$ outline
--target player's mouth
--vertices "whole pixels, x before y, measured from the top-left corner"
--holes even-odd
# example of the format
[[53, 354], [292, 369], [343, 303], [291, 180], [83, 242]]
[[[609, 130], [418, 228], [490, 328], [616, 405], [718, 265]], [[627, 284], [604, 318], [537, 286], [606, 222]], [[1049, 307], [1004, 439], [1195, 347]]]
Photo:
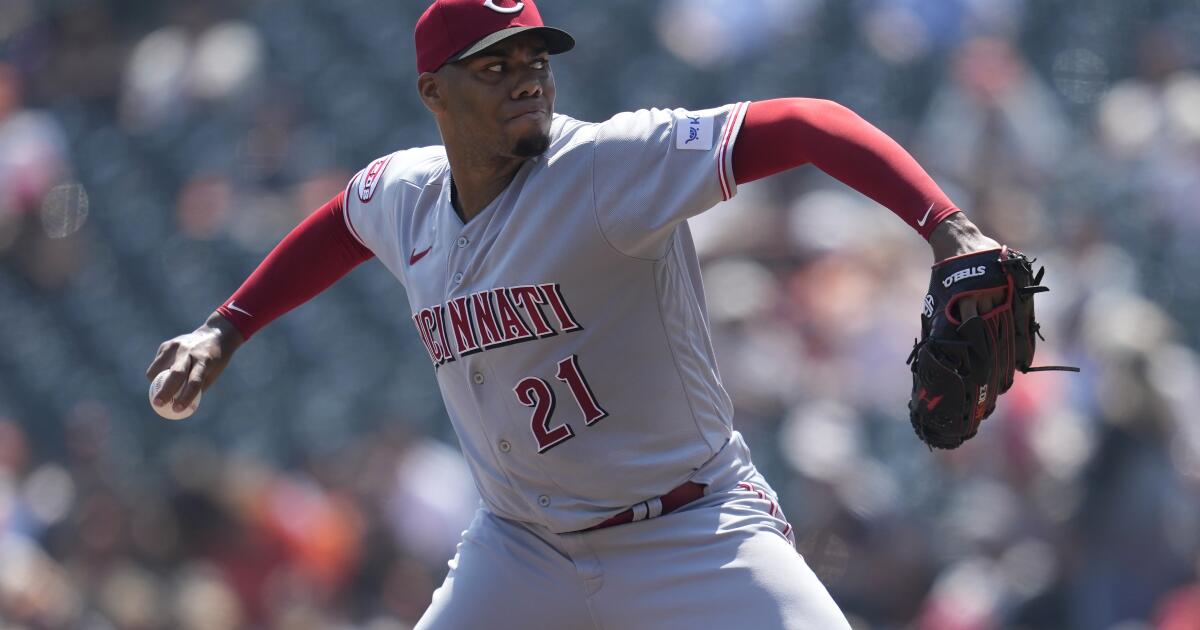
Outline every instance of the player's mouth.
[[508, 120], [512, 122], [539, 121], [548, 117], [548, 113], [543, 109], [537, 109], [517, 114]]

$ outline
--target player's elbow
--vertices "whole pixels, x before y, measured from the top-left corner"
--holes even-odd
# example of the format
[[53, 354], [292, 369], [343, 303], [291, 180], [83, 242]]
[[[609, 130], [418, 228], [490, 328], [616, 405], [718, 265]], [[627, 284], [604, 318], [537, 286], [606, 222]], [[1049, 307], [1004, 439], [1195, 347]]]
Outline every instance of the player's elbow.
[[847, 126], [860, 124], [863, 120], [856, 112], [838, 102], [824, 99], [816, 99], [798, 98], [793, 100], [794, 115], [805, 123], [820, 131], [831, 133]]
[[755, 109], [750, 114], [778, 131], [788, 135], [799, 133], [809, 140], [817, 140], [839, 135], [841, 131], [861, 125], [864, 121], [859, 115], [849, 108], [835, 101], [823, 99], [797, 97], [767, 101], [755, 105]]

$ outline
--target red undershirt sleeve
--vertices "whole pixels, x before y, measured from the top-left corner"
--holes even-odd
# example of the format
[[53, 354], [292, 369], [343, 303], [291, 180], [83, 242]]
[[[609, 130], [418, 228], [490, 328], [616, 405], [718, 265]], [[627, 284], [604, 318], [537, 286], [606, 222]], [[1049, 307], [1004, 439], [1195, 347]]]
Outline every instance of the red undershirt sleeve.
[[333, 284], [360, 264], [372, 258], [373, 254], [350, 233], [343, 218], [345, 194], [344, 190], [313, 213], [294, 229], [280, 242], [234, 294], [217, 310], [233, 324], [246, 339], [275, 319], [309, 300]]
[[734, 149], [733, 168], [736, 181], [742, 184], [809, 163], [889, 209], [927, 239], [940, 222], [959, 210], [911, 155], [890, 137], [842, 105], [827, 100], [791, 98], [751, 103], [747, 112]]

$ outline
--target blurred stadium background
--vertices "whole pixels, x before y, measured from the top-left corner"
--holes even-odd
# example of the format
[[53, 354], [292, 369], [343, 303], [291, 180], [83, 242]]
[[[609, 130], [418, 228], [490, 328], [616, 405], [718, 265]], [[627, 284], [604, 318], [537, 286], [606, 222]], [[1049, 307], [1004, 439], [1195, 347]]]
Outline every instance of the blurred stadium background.
[[[952, 453], [930, 453], [915, 439], [906, 417], [909, 352], [931, 257], [927, 246], [895, 217], [810, 167], [743, 188], [736, 200], [692, 221], [704, 262], [715, 339], [742, 430], [799, 532], [801, 550], [858, 629], [982, 630], [1001, 629], [1200, 629], [1200, 82], [1200, 4], [1193, 0], [611, 0], [603, 3], [544, 0], [543, 15], [577, 35], [579, 49], [556, 60], [560, 111], [592, 121], [644, 106], [704, 107], [745, 99], [803, 95], [841, 101], [904, 143], [985, 231], [1038, 257], [1051, 269], [1039, 308], [1048, 336], [1040, 362], [1082, 365], [1083, 373], [1022, 376], [976, 439]], [[194, 328], [235, 288], [279, 238], [372, 158], [402, 147], [438, 143], [437, 130], [415, 96], [411, 29], [426, 2], [365, 0], [0, 0], [0, 627], [36, 629], [407, 628], [420, 616], [477, 501], [396, 282], [374, 261], [246, 345], [191, 421], [166, 423], [148, 409], [144, 371], [160, 341]]]

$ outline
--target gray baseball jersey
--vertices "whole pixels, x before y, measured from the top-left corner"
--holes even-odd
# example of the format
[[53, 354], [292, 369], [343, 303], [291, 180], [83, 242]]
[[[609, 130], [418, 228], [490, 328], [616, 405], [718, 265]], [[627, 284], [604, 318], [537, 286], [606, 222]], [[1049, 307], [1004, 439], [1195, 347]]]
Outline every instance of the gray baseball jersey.
[[603, 123], [586, 123], [558, 114], [553, 119], [550, 148], [543, 156], [526, 161], [507, 188], [478, 215], [464, 225], [451, 205], [451, 172], [442, 146], [403, 150], [375, 161], [353, 178], [347, 191], [346, 220], [351, 230], [406, 287], [414, 323], [431, 360], [450, 417], [487, 509], [501, 517], [536, 524], [556, 533], [582, 530], [651, 497], [662, 495], [695, 475], [731, 438], [732, 405], [720, 379], [709, 335], [699, 267], [686, 220], [736, 193], [730, 159], [747, 104], [741, 103], [704, 111], [648, 110], [620, 114]]

